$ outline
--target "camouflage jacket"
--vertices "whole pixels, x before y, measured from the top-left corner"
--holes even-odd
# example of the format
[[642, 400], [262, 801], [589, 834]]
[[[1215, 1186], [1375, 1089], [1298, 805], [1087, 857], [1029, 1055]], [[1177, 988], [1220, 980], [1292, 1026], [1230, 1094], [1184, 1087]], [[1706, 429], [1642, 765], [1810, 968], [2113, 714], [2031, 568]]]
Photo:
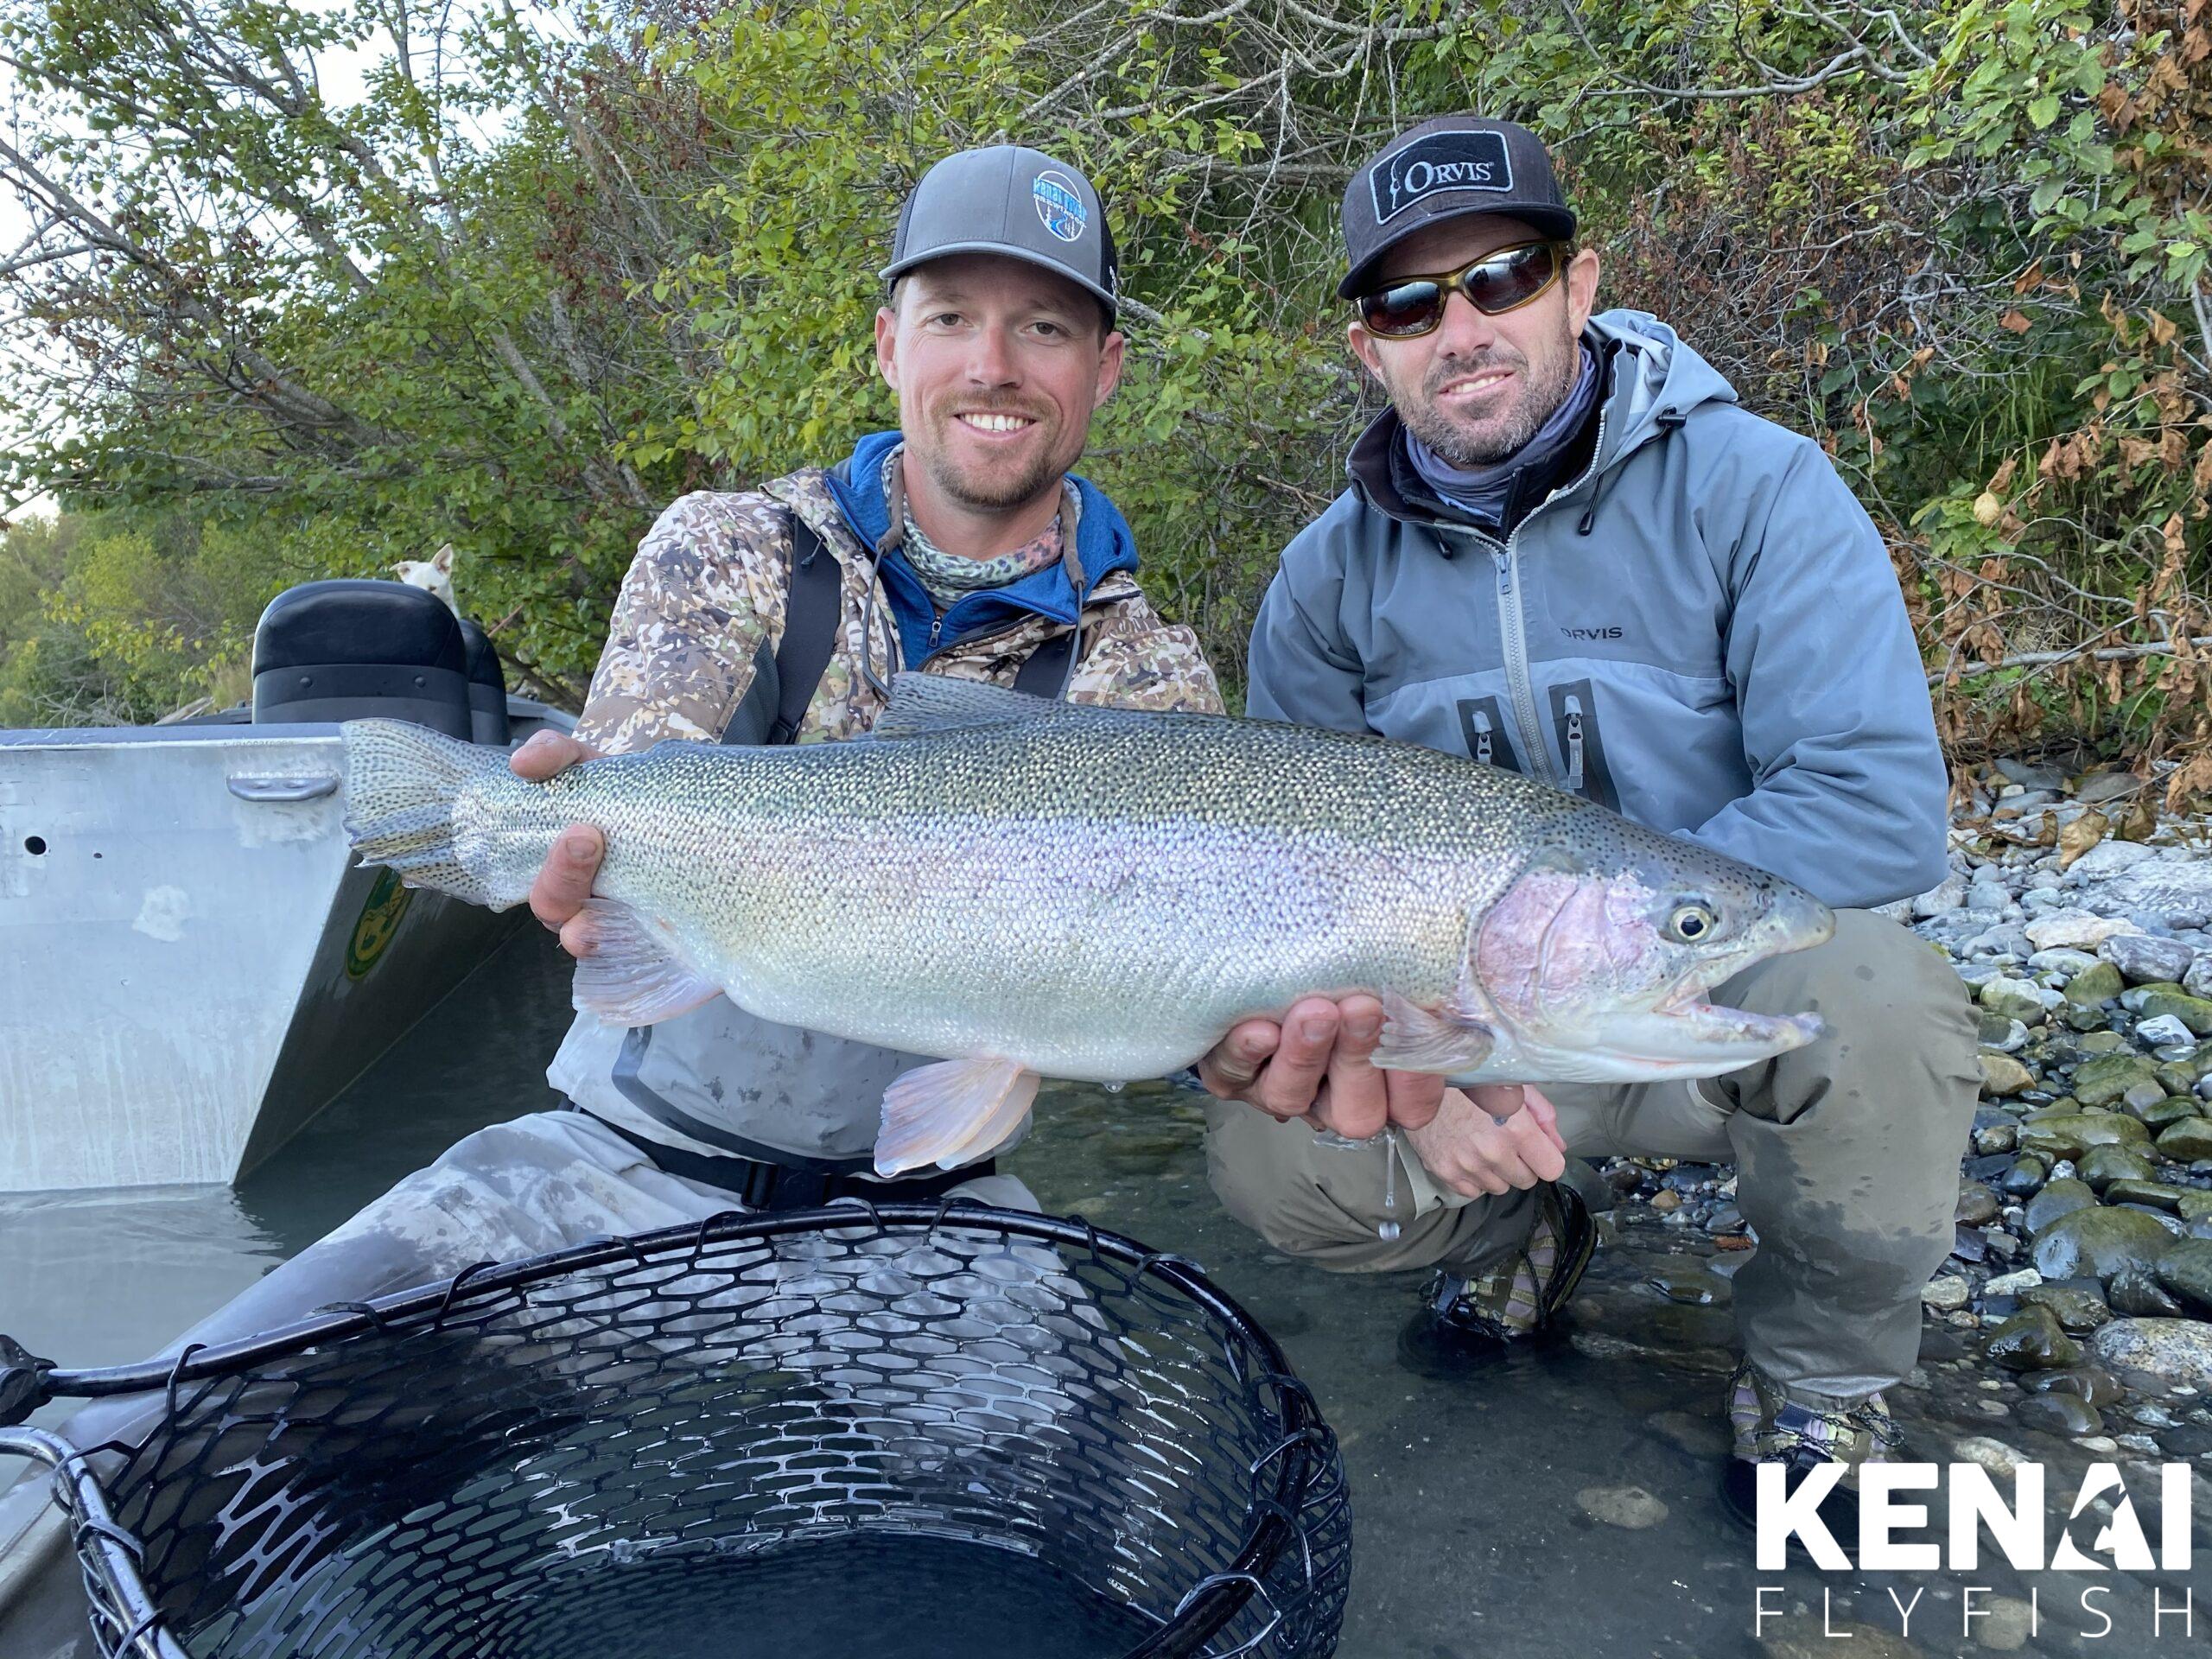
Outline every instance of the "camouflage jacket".
[[[648, 532], [625, 580], [576, 735], [605, 753], [635, 751], [665, 739], [720, 741], [744, 697], [763, 648], [772, 653], [782, 638], [791, 553], [791, 514], [802, 515], [842, 567], [840, 635], [797, 735], [798, 742], [846, 739], [868, 730], [883, 705], [861, 664], [887, 682], [897, 661], [896, 631], [887, 598], [879, 587], [866, 642], [861, 626], [873, 571], [868, 552], [845, 519], [820, 469], [804, 469], [747, 493], [694, 492], [674, 501]], [[1081, 653], [1068, 694], [1077, 702], [1220, 713], [1224, 706], [1214, 676], [1191, 629], [1162, 622], [1128, 571], [1110, 570], [1088, 593], [1082, 613]], [[1007, 685], [1030, 655], [1064, 628], [1034, 614], [1009, 629], [959, 641], [931, 655], [923, 671]]]

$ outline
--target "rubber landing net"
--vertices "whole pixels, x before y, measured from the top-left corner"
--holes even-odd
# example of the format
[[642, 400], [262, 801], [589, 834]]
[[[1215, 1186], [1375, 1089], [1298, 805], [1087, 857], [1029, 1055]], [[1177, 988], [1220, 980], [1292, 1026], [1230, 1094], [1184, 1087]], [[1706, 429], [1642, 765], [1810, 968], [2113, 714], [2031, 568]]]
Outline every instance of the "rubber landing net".
[[143, 1443], [83, 1452], [36, 1430], [0, 1431], [0, 1447], [55, 1463], [104, 1654], [141, 1659], [806, 1659], [804, 1621], [860, 1620], [872, 1645], [837, 1652], [982, 1659], [1004, 1648], [1056, 1659], [1330, 1656], [1336, 1648], [1349, 1573], [1350, 1519], [1336, 1442], [1274, 1341], [1190, 1263], [1076, 1223], [959, 1205], [739, 1217], [465, 1273], [449, 1284], [336, 1311], [251, 1342], [188, 1352], [175, 1364], [82, 1372], [0, 1369], [10, 1421], [47, 1398], [153, 1391], [162, 1417]]

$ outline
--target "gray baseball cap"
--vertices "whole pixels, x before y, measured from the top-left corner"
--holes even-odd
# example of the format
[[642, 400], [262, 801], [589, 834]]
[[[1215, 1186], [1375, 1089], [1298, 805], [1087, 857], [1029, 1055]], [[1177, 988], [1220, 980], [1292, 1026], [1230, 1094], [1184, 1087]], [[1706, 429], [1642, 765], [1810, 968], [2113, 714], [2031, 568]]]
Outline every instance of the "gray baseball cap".
[[955, 154], [933, 166], [910, 194], [902, 208], [890, 264], [880, 274], [887, 283], [931, 259], [956, 253], [988, 252], [1020, 259], [1065, 276], [1099, 299], [1112, 321], [1118, 315], [1116, 255], [1104, 211], [1096, 190], [1080, 170], [1035, 149], [1018, 145], [998, 145]]
[[1349, 267], [1338, 289], [1338, 298], [1351, 299], [1362, 292], [1386, 253], [1397, 244], [1438, 220], [1493, 214], [1521, 219], [1546, 238], [1571, 239], [1577, 227], [1541, 139], [1517, 124], [1470, 116], [1447, 116], [1427, 120], [1402, 135], [1353, 176], [1344, 194], [1341, 221]]

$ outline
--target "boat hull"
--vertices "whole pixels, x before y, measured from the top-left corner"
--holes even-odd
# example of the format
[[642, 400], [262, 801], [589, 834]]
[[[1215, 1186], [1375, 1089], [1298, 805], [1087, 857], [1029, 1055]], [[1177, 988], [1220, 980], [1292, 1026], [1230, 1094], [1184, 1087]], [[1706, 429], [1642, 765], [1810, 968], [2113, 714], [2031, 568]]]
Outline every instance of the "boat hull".
[[343, 827], [341, 741], [335, 725], [172, 727], [0, 733], [0, 1192], [233, 1181], [278, 1147], [432, 1008], [524, 918], [401, 887], [388, 871], [353, 866]]

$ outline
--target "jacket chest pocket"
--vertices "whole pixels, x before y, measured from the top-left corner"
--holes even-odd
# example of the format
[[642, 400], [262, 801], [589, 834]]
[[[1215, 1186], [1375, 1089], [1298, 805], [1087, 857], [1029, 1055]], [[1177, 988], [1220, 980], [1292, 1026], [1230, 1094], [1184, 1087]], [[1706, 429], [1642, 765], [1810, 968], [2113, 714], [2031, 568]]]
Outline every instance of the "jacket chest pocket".
[[1553, 739], [1563, 765], [1561, 782], [1564, 788], [1617, 812], [1621, 804], [1607, 759], [1596, 692], [1592, 680], [1583, 679], [1553, 686], [1547, 699]]

